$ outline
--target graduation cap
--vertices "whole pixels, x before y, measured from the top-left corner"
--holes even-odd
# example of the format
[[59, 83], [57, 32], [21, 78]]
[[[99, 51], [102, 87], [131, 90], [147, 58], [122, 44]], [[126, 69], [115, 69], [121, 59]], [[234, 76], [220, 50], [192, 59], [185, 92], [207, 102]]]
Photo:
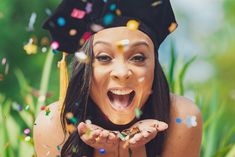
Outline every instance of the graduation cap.
[[43, 28], [47, 29], [50, 31], [53, 41], [57, 43], [53, 49], [70, 53], [75, 53], [84, 43], [91, 35], [101, 30], [106, 28], [122, 26], [126, 26], [130, 29], [138, 29], [147, 34], [152, 40], [155, 46], [155, 49], [157, 49], [168, 34], [175, 30], [177, 26], [173, 11], [170, 4], [169, 0], [63, 0], [62, 2], [49, 19], [44, 23]]
[[[49, 30], [51, 35], [53, 44], [52, 49], [69, 53], [74, 53], [81, 48], [85, 41], [93, 34], [103, 29], [112, 27], [125, 26], [128, 28], [133, 30], [138, 29], [143, 32], [147, 34], [152, 40], [154, 44], [156, 51], [160, 45], [167, 36], [176, 29], [177, 25], [173, 11], [169, 0], [63, 0], [62, 2], [51, 16], [46, 21], [43, 26], [43, 28]], [[65, 57], [63, 57], [60, 68], [67, 76], [67, 72], [62, 68], [65, 68], [64, 63]], [[59, 91], [64, 94], [60, 97], [64, 97], [66, 92], [61, 90]], [[61, 78], [62, 82], [68, 78]], [[62, 89], [66, 89], [65, 87], [61, 87]], [[63, 77], [63, 74], [60, 75]], [[68, 86], [64, 85], [60, 85], [63, 86]]]

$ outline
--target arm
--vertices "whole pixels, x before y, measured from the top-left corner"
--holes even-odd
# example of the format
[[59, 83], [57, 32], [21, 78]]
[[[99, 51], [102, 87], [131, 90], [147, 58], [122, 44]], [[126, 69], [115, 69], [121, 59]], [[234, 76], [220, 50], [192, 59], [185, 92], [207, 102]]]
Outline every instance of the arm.
[[[165, 143], [164, 149], [162, 155], [162, 157], [198, 157], [200, 156], [200, 149], [202, 134], [202, 119], [201, 114], [199, 110], [195, 104], [193, 102], [186, 98], [177, 96], [178, 97], [173, 100], [171, 112], [171, 119], [168, 131], [167, 132], [167, 137]], [[196, 117], [197, 125], [196, 127], [189, 127], [184, 123], [177, 124], [176, 122], [176, 118], [180, 118], [184, 120], [185, 120], [187, 116], [194, 116]]]
[[37, 154], [37, 157], [46, 157], [44, 156], [50, 157], [54, 157], [58, 155], [60, 155], [60, 151], [62, 147], [62, 143], [64, 139], [64, 136], [60, 122], [60, 113], [58, 110], [58, 103], [54, 103], [50, 105], [49, 104], [50, 111], [49, 115], [45, 115], [45, 111], [41, 111], [37, 117], [34, 127], [33, 132], [33, 136], [36, 154]]

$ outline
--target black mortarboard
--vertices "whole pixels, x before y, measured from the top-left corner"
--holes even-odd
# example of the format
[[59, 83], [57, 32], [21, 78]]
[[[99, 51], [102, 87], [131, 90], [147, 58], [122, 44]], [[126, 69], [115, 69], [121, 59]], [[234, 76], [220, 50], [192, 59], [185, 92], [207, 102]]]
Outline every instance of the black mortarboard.
[[131, 29], [138, 29], [142, 31], [148, 35], [153, 41], [155, 45], [155, 49], [157, 49], [169, 33], [175, 30], [177, 26], [173, 11], [169, 0], [63, 0], [62, 2], [49, 19], [44, 23], [43, 28], [47, 29], [50, 31], [54, 44], [53, 48], [57, 50], [62, 51], [69, 53], [75, 53], [89, 37], [89, 36], [102, 29], [107, 28], [121, 26], [126, 26]]

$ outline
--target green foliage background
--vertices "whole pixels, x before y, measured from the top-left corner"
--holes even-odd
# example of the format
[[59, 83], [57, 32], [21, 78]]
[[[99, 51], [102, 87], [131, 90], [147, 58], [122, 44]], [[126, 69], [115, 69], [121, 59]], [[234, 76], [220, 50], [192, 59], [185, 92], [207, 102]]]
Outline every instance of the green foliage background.
[[[5, 67], [0, 62], [0, 73], [5, 77], [0, 81], [0, 157], [31, 157], [34, 153], [32, 140], [27, 142], [23, 133], [24, 129], [28, 128], [32, 129], [36, 115], [34, 114], [39, 111], [40, 104], [37, 97], [32, 92], [34, 88], [40, 93], [50, 92], [51, 96], [47, 98], [43, 104], [49, 104], [58, 99], [59, 88], [57, 63], [61, 56], [60, 54], [54, 55], [51, 51], [42, 54], [40, 42], [43, 37], [48, 36], [47, 32], [41, 29], [41, 25], [44, 19], [48, 16], [45, 11], [46, 7], [53, 10], [59, 3], [59, 0], [36, 1], [20, 0], [0, 0], [0, 60], [5, 57], [9, 66], [9, 72], [5, 75]], [[203, 132], [203, 138], [201, 152], [202, 157], [235, 157], [235, 127], [234, 123], [235, 103], [235, 72], [234, 68], [235, 50], [235, 31], [234, 27], [235, 23], [235, 0], [223, 0], [224, 21], [220, 28], [214, 33], [208, 35], [208, 38], [203, 40], [204, 46], [208, 51], [208, 55], [204, 58], [214, 66], [215, 74], [213, 78], [204, 82], [196, 83], [189, 83], [185, 82], [185, 77], [191, 65], [197, 60], [201, 59], [196, 56], [184, 61], [184, 64], [176, 70], [176, 66], [179, 60], [173, 44], [170, 52], [171, 54], [169, 65], [166, 65], [165, 70], [172, 92], [184, 95], [188, 89], [195, 91], [195, 102], [201, 109], [204, 121]], [[33, 36], [37, 38], [38, 51], [37, 54], [28, 55], [22, 48]], [[36, 23], [34, 25], [35, 31], [30, 32], [26, 31], [30, 16], [34, 11], [37, 15]], [[47, 68], [44, 67], [46, 63], [52, 66], [50, 75], [43, 74]], [[21, 112], [15, 110], [13, 104], [20, 104], [24, 108]], [[42, 85], [46, 85], [49, 78], [48, 89], [42, 87]], [[30, 109], [25, 109], [29, 105]], [[32, 138], [32, 131], [30, 135]]]

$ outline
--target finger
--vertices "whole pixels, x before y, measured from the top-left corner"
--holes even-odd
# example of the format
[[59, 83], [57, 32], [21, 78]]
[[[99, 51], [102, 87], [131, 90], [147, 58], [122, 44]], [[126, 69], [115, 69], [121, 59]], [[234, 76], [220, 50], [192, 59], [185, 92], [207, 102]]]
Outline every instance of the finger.
[[167, 129], [168, 128], [168, 124], [164, 123], [166, 122], [161, 122], [159, 121], [158, 123], [153, 126], [159, 131], [163, 131]]
[[79, 123], [78, 127], [77, 127], [79, 135], [81, 136], [86, 133], [87, 129], [88, 129], [85, 123], [84, 122], [80, 122], [82, 123]]
[[110, 144], [115, 144], [117, 139], [115, 135], [114, 134], [110, 132], [107, 138], [107, 143]]
[[97, 142], [101, 144], [105, 144], [107, 140], [107, 138], [109, 134], [110, 133], [106, 130], [102, 130], [104, 131], [101, 131], [100, 135], [96, 138], [96, 142]]
[[147, 138], [150, 134], [148, 131], [144, 130], [140, 133], [142, 133], [143, 137]]
[[142, 134], [140, 133], [136, 133], [138, 134], [135, 134], [133, 138], [130, 139], [130, 143], [132, 144], [137, 142], [144, 138]]

